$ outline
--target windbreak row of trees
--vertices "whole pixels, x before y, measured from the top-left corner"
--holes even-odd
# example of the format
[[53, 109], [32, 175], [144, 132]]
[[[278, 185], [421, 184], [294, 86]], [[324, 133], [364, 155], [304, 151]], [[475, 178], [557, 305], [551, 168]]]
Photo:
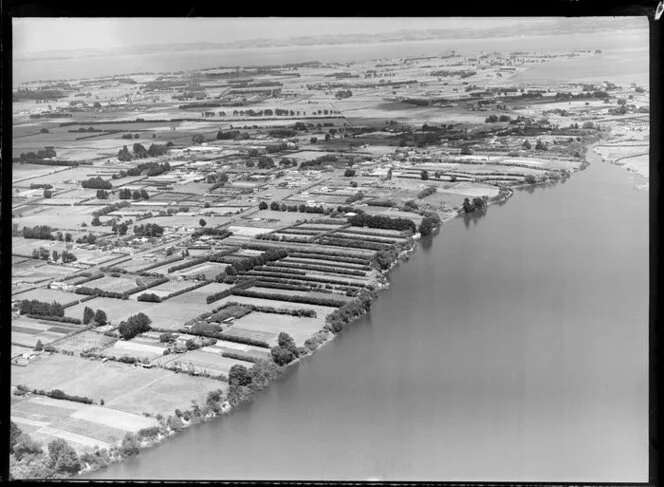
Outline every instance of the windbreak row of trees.
[[374, 216], [366, 214], [358, 214], [348, 218], [348, 222], [353, 226], [396, 230], [402, 231], [409, 230], [414, 233], [416, 230], [416, 225], [412, 220], [404, 218], [393, 218], [377, 215]]
[[167, 144], [160, 144], [152, 143], [147, 150], [141, 143], [133, 143], [132, 152], [129, 151], [126, 145], [119, 151], [117, 156], [119, 161], [127, 162], [133, 159], [139, 159], [164, 155], [168, 152], [170, 146]]
[[149, 195], [145, 189], [131, 191], [131, 190], [127, 188], [119, 189], [118, 197], [121, 199], [129, 199], [138, 200], [142, 199], [146, 200], [149, 199]]
[[34, 161], [41, 160], [49, 158], [53, 158], [57, 156], [57, 154], [53, 147], [47, 147], [42, 150], [38, 150], [37, 153], [31, 151], [26, 153], [21, 153], [18, 158], [21, 163], [29, 163]]

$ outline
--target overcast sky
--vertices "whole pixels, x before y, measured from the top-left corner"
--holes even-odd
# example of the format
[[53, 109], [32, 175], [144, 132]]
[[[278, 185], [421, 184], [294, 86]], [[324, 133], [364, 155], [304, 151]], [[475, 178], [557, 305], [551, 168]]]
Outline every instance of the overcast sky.
[[316, 18], [240, 18], [235, 19], [193, 18], [42, 18], [13, 19], [13, 48], [16, 55], [27, 55], [50, 51], [89, 49], [118, 49], [126, 47], [155, 44], [207, 42], [224, 42], [248, 39], [347, 34], [378, 33], [402, 30], [457, 28], [466, 26], [470, 28], [486, 28], [519, 23], [550, 23], [553, 19], [513, 18]]

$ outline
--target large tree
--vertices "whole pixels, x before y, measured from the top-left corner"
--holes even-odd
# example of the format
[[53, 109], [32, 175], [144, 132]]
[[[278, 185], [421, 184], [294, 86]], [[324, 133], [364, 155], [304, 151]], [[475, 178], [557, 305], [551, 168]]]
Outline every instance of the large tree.
[[48, 448], [51, 465], [56, 471], [73, 475], [77, 473], [82, 468], [78, 456], [72, 447], [63, 439], [57, 439], [52, 441], [48, 444]]
[[250, 384], [252, 379], [250, 374], [248, 370], [244, 365], [236, 364], [231, 367], [229, 371], [229, 382], [231, 385], [235, 384], [241, 386], [245, 386]]
[[83, 324], [88, 325], [95, 315], [93, 309], [87, 306], [84, 308], [83, 315]]
[[102, 326], [107, 324], [107, 318], [106, 314], [103, 310], [99, 309], [95, 312], [94, 319], [98, 326]]

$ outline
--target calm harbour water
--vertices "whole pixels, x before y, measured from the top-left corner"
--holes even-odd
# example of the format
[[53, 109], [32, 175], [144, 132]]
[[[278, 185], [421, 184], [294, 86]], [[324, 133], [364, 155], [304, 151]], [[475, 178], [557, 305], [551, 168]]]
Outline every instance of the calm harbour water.
[[524, 481], [647, 481], [648, 383], [648, 192], [634, 189], [643, 179], [593, 158], [589, 168], [554, 186], [519, 192], [503, 206], [492, 205], [485, 216], [472, 221], [459, 218], [444, 224], [438, 236], [423, 240], [414, 255], [390, 274], [391, 285], [374, 304], [372, 311], [315, 354], [293, 367], [283, 378], [227, 417], [197, 426], [136, 457], [84, 477], [88, 479], [224, 479]]

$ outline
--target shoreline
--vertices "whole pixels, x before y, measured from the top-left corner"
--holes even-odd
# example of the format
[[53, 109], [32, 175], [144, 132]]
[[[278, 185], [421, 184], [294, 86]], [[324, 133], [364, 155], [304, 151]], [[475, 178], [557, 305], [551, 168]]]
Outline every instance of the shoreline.
[[[238, 402], [232, 405], [226, 400], [222, 402], [220, 411], [210, 413], [201, 417], [193, 417], [191, 421], [186, 422], [180, 430], [174, 430], [167, 426], [165, 432], [152, 441], [142, 441], [139, 450], [134, 456], [158, 446], [170, 438], [196, 424], [204, 423], [230, 415], [237, 408], [253, 399], [257, 393], [274, 382], [291, 367], [299, 363], [303, 358], [315, 355], [316, 351], [334, 340], [343, 330], [337, 333], [332, 332], [323, 327], [311, 337], [322, 333], [326, 334], [324, 341], [317, 345], [315, 349], [298, 357], [286, 365], [280, 367], [278, 376], [271, 380], [259, 390], [241, 396]], [[372, 296], [371, 305], [380, 297], [380, 291], [388, 288], [390, 283], [387, 277], [398, 264], [408, 261], [410, 257], [418, 248], [417, 244], [423, 237], [417, 232], [412, 238], [411, 245], [398, 253], [396, 258], [387, 269], [379, 270], [381, 277]], [[121, 462], [127, 458], [120, 455], [118, 451], [120, 447], [114, 444], [112, 451], [118, 453], [110, 455], [109, 462], [105, 465], [91, 466], [86, 463], [86, 468], [69, 478], [80, 478], [88, 474], [102, 470], [113, 464]], [[451, 210], [436, 212], [440, 218], [439, 224], [429, 236], [434, 239], [440, 232], [444, 224], [467, 214], [460, 212], [455, 213]], [[508, 187], [510, 192], [503, 197], [498, 197], [488, 202], [486, 207], [481, 213], [485, 213], [487, 208], [494, 204], [502, 204], [508, 201], [514, 194], [514, 189], [529, 187], [534, 187], [549, 183], [547, 181]], [[370, 311], [366, 311], [345, 324], [343, 328], [355, 324], [357, 320]], [[171, 416], [167, 419], [160, 420], [160, 424], [167, 424]], [[192, 409], [183, 410], [183, 414], [193, 413]]]
[[[312, 350], [296, 358], [291, 362], [279, 368], [279, 374], [258, 390], [246, 394], [242, 394], [233, 405], [228, 402], [228, 391], [224, 400], [220, 405], [220, 410], [216, 412], [209, 412], [201, 417], [193, 416], [192, 420], [184, 422], [182, 429], [175, 430], [167, 426], [172, 416], [160, 421], [160, 427], [163, 433], [158, 435], [154, 440], [140, 442], [139, 452], [131, 456], [136, 456], [142, 452], [158, 446], [169, 438], [183, 431], [196, 424], [208, 422], [229, 415], [237, 408], [254, 398], [256, 394], [276, 380], [292, 366], [299, 364], [301, 359], [315, 355], [316, 351], [332, 341], [344, 330], [335, 333], [326, 329], [327, 324], [315, 333], [312, 337], [325, 333], [325, 339]], [[417, 233], [412, 236], [412, 240], [409, 247], [399, 252], [394, 260], [387, 269], [379, 270], [380, 276], [372, 294], [371, 305], [380, 297], [380, 291], [388, 288], [390, 283], [387, 277], [398, 264], [408, 261], [410, 257], [418, 248], [417, 244], [423, 237]], [[532, 188], [549, 184], [559, 180], [547, 180], [528, 184], [509, 186], [507, 192], [488, 201], [486, 207], [479, 213], [485, 214], [489, 206], [496, 204], [503, 204], [513, 197], [516, 189]], [[102, 470], [112, 464], [119, 463], [129, 457], [122, 456], [119, 452], [120, 446], [114, 445], [107, 464], [92, 466], [86, 463], [86, 468], [69, 478], [81, 478], [87, 474]], [[439, 234], [444, 224], [459, 217], [472, 216], [474, 213], [464, 213], [460, 210], [435, 211], [440, 219], [439, 224], [429, 236], [433, 238]], [[576, 170], [571, 172], [565, 179], [569, 178], [574, 173], [581, 171], [590, 164], [586, 156], [582, 165]], [[369, 309], [345, 324], [344, 328], [352, 325], [360, 318], [370, 311]], [[183, 415], [195, 413], [192, 409], [183, 410]], [[590, 152], [598, 140], [586, 146]]]

